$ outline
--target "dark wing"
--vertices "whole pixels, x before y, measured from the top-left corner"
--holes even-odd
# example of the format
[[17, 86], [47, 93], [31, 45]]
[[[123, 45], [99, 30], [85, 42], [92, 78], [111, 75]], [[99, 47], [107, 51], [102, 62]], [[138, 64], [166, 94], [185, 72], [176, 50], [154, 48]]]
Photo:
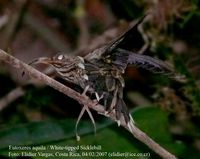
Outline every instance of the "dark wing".
[[[147, 70], [152, 72], [155, 73], [171, 74], [175, 73], [174, 69], [169, 65], [163, 61], [156, 58], [149, 57], [151, 56], [137, 54], [130, 51], [125, 50], [121, 49], [117, 49], [118, 54], [128, 54], [129, 56], [128, 55], [127, 65], [130, 64], [134, 65], [135, 66], [140, 67]], [[115, 60], [117, 61], [112, 61], [114, 62], [112, 63], [117, 65], [121, 62], [120, 59]]]
[[106, 49], [105, 54], [111, 54], [115, 53], [113, 52], [116, 48], [120, 48], [131, 51], [138, 51], [144, 45], [144, 41], [142, 37], [140, 32], [138, 30], [138, 25], [141, 24], [146, 16], [143, 16], [142, 18], [138, 20], [136, 24], [133, 26], [127, 31], [115, 40], [108, 45]]
[[174, 72], [173, 68], [169, 65], [163, 61], [156, 58], [153, 58], [149, 56], [145, 55], [138, 54], [131, 51], [128, 51], [123, 49], [117, 48], [119, 49], [116, 49], [114, 54], [111, 54], [109, 58], [112, 59], [112, 65], [116, 66], [119, 69], [123, 72], [126, 68], [128, 64], [133, 65], [137, 67], [141, 67], [141, 68], [145, 69], [154, 73], [172, 74], [174, 73]]
[[118, 48], [125, 50], [127, 50], [136, 52], [140, 50], [144, 44], [144, 41], [142, 37], [140, 32], [138, 30], [138, 25], [141, 24], [146, 16], [144, 16], [139, 20], [138, 20], [136, 24], [133, 26], [127, 31], [107, 46], [106, 47], [103, 54], [102, 55], [102, 59], [106, 62], [112, 64], [113, 64], [123, 72], [125, 70], [127, 66], [130, 53], [131, 52], [119, 51]]
[[92, 53], [99, 56], [89, 55], [88, 55], [87, 59], [92, 60], [93, 58], [91, 57], [99, 57], [95, 59], [101, 59], [106, 63], [110, 65], [113, 65], [123, 72], [126, 68], [128, 64], [131, 64], [145, 69], [151, 71], [155, 73], [161, 73], [170, 74], [174, 72], [172, 67], [167, 64], [161, 60], [150, 57], [151, 56], [137, 54], [137, 51], [141, 49], [141, 48], [144, 44], [144, 41], [139, 31], [138, 30], [138, 25], [141, 24], [146, 16], [143, 16], [134, 26], [115, 40], [109, 44], [105, 47], [102, 48], [102, 50], [99, 49], [95, 52]]
[[[119, 48], [131, 51], [137, 51], [141, 49], [144, 44], [144, 41], [139, 31], [138, 30], [138, 25], [141, 24], [145, 16], [144, 16], [133, 26], [127, 31], [109, 44], [95, 50], [91, 53], [85, 56], [84, 58], [89, 61], [93, 60], [94, 59], [100, 60], [103, 59], [103, 61], [109, 64], [112, 64], [112, 61], [115, 61], [115, 59], [121, 59], [121, 62], [119, 61], [121, 64], [119, 65], [120, 69], [121, 67], [124, 68], [127, 66], [127, 62], [128, 58], [126, 53], [120, 55], [117, 51], [116, 53], [116, 49]], [[122, 66], [120, 66], [120, 65], [124, 65]]]

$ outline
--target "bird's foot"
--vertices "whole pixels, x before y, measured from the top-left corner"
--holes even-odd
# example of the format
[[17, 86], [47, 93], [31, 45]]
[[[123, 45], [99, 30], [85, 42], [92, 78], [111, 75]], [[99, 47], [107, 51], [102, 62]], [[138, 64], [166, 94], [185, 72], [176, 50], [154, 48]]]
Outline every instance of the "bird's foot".
[[[78, 125], [85, 111], [87, 111], [88, 114], [91, 120], [94, 127], [94, 131], [96, 135], [96, 126], [95, 121], [90, 110], [89, 109], [87, 105], [83, 105], [83, 107], [80, 113], [76, 122], [75, 130], [76, 132], [76, 137], [77, 141], [80, 141], [80, 136], [78, 134], [78, 130], [77, 132], [78, 126]], [[86, 94], [89, 88], [89, 86], [86, 86], [86, 87], [83, 92], [82, 95], [87, 97]]]

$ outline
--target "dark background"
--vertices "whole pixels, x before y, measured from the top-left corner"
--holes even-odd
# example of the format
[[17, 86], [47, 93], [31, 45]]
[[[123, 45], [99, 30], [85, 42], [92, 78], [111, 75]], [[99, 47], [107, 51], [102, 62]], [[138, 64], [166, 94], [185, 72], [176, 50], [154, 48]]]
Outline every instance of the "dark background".
[[[38, 57], [47, 56], [49, 57], [58, 53], [72, 54], [82, 56], [115, 38], [121, 33], [127, 29], [131, 22], [135, 22], [139, 18], [146, 14], [151, 16], [144, 22], [142, 36], [147, 36], [149, 40], [142, 44], [148, 46], [147, 50], [144, 54], [161, 59], [166, 62], [171, 64], [178, 73], [185, 76], [184, 81], [178, 81], [166, 75], [154, 74], [144, 70], [133, 67], [128, 67], [124, 76], [126, 84], [124, 92], [124, 98], [132, 114], [137, 126], [145, 132], [157, 142], [179, 158], [185, 158], [195, 159], [200, 158], [200, 128], [199, 124], [200, 120], [200, 31], [200, 12], [199, 8], [200, 2], [197, 0], [164, 0], [160, 1], [130, 0], [58, 0], [41, 1], [39, 0], [14, 0], [8, 1], [0, 0], [0, 48], [8, 52], [12, 55], [27, 63]], [[8, 145], [75, 145], [79, 144], [102, 145], [102, 151], [113, 152], [151, 152], [151, 158], [160, 158], [144, 145], [135, 139], [121, 127], [95, 112], [92, 112], [97, 123], [97, 133], [95, 136], [92, 125], [87, 115], [85, 115], [79, 126], [80, 142], [76, 141], [74, 128], [76, 120], [82, 107], [75, 101], [40, 82], [30, 78], [26, 75], [22, 77], [22, 70], [17, 70], [11, 66], [0, 63], [0, 155], [7, 156], [8, 149]], [[53, 77], [54, 75], [48, 67], [44, 65], [35, 66], [35, 67]], [[13, 99], [6, 100], [6, 96], [12, 93]], [[135, 45], [138, 41], [132, 41]]]

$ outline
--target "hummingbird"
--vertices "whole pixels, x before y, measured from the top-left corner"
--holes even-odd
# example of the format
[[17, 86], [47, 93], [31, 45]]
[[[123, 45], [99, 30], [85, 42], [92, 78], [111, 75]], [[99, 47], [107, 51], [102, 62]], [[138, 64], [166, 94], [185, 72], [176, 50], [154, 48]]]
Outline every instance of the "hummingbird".
[[[147, 55], [138, 54], [137, 51], [132, 51], [132, 48], [137, 50], [138, 46], [134, 44], [134, 41], [142, 41], [141, 39], [137, 39], [138, 37], [138, 26], [143, 22], [144, 16], [133, 26], [127, 31], [108, 44], [94, 50], [83, 57], [79, 56], [75, 56], [64, 54], [56, 55], [52, 57], [41, 57], [30, 63], [43, 63], [51, 65], [59, 76], [66, 81], [74, 84], [80, 87], [84, 90], [82, 94], [86, 95], [88, 92], [91, 96], [92, 94], [98, 102], [102, 103], [105, 109], [105, 114], [109, 116], [109, 112], [114, 112], [117, 123], [120, 125], [121, 121], [124, 120], [130, 130], [133, 125], [134, 127], [134, 121], [128, 110], [128, 109], [123, 99], [123, 90], [125, 86], [123, 75], [128, 65], [133, 65], [150, 71], [154, 73], [169, 74], [174, 74], [174, 69], [169, 65], [163, 61], [159, 59], [151, 57]], [[95, 123], [90, 111], [88, 107], [84, 106], [80, 114], [76, 124], [76, 129], [79, 122], [81, 118], [85, 111], [87, 111], [94, 125]]]

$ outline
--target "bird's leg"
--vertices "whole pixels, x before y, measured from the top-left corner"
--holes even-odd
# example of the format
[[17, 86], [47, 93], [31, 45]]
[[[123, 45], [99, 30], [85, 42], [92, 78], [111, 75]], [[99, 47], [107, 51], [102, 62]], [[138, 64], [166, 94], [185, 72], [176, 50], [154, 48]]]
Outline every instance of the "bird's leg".
[[96, 91], [95, 94], [96, 99], [92, 101], [96, 101], [98, 105], [98, 102], [102, 99], [103, 99], [105, 92], [102, 93], [100, 97], [99, 95]]
[[[87, 105], [83, 105], [83, 107], [78, 117], [75, 128], [77, 141], [81, 140], [80, 139], [80, 136], [78, 134], [78, 130], [77, 132], [78, 125], [85, 111], [87, 111], [88, 114], [91, 120], [94, 127], [94, 131], [96, 135], [96, 126], [95, 121], [92, 115], [90, 110], [89, 109]], [[89, 84], [88, 86], [86, 86], [82, 94], [82, 95], [86, 95], [87, 92], [89, 88]]]
[[149, 40], [150, 37], [149, 36], [145, 31], [143, 27], [144, 22], [144, 20], [142, 24], [137, 26], [137, 28], [141, 35], [143, 40], [144, 40], [144, 44], [140, 50], [139, 49], [138, 54], [143, 54], [150, 46], [150, 38]]

